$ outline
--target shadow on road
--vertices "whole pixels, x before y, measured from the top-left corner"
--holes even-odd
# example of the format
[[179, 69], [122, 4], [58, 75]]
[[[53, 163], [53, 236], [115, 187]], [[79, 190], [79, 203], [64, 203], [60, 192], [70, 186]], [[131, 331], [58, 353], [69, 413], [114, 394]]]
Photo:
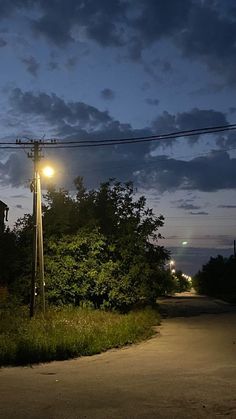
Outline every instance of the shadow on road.
[[231, 312], [236, 312], [236, 306], [225, 302], [221, 300], [218, 300], [204, 296], [191, 293], [180, 293], [173, 296], [163, 297], [158, 299], [157, 301], [160, 313], [163, 318], [178, 317], [190, 317], [199, 315], [204, 314], [217, 314]]

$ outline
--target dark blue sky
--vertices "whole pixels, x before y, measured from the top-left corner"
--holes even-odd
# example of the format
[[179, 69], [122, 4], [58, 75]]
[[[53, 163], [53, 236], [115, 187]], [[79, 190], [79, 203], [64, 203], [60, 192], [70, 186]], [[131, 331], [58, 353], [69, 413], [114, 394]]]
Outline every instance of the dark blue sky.
[[[236, 6], [234, 0], [123, 0], [0, 0], [0, 46], [1, 62], [0, 85], [0, 106], [1, 140], [13, 141], [18, 137], [36, 138], [49, 137], [81, 139], [119, 138], [234, 123], [236, 115]], [[74, 176], [82, 175], [90, 188], [111, 177], [121, 180], [133, 180], [140, 193], [144, 193], [157, 214], [161, 213], [166, 216], [166, 225], [162, 230], [166, 246], [179, 247], [185, 239], [195, 253], [187, 267], [190, 273], [196, 268], [197, 248], [212, 248], [230, 248], [235, 237], [236, 188], [236, 134], [232, 133], [192, 139], [182, 138], [168, 142], [73, 150], [49, 152], [45, 157], [56, 163], [58, 170], [56, 178], [57, 185], [70, 187]], [[0, 198], [10, 206], [10, 223], [32, 208], [28, 182], [31, 175], [31, 163], [23, 151], [12, 153], [0, 151]]]

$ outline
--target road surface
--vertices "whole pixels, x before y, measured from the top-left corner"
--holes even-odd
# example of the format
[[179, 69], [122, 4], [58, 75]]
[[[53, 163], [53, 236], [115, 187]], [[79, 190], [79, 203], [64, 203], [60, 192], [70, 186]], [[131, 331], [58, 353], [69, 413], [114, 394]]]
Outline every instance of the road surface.
[[[144, 418], [236, 418], [236, 311], [225, 304], [204, 298], [179, 296], [160, 301], [160, 307], [165, 316], [169, 314], [174, 317], [164, 319], [155, 337], [143, 343], [119, 350], [112, 350], [97, 356], [85, 357], [74, 360], [58, 362], [23, 368], [0, 368], [0, 419], [75, 419], [85, 418], [89, 419]], [[209, 314], [199, 314], [205, 311]]]

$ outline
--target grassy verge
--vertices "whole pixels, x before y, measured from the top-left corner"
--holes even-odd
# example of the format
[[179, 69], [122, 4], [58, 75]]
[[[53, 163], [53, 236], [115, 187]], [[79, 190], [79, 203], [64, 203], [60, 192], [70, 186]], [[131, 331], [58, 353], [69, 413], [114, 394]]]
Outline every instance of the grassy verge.
[[116, 313], [110, 313], [96, 310], [92, 310], [77, 308], [50, 309], [44, 318], [38, 314], [31, 321], [28, 317], [28, 311], [22, 307], [9, 310], [0, 310], [0, 366], [7, 365], [24, 365], [55, 360], [62, 360], [84, 355], [92, 355], [106, 350], [110, 348], [118, 347], [145, 339], [149, 337], [153, 334], [153, 330], [152, 326], [159, 324], [159, 315], [155, 310], [151, 309], [136, 311], [124, 315]]

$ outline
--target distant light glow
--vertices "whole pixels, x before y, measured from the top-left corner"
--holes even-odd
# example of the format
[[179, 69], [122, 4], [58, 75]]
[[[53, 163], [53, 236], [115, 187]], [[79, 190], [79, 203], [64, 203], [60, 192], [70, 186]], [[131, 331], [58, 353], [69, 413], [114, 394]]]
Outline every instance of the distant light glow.
[[186, 246], [188, 243], [188, 241], [183, 241], [182, 244], [184, 246]]
[[49, 166], [45, 166], [47, 167], [44, 167], [42, 171], [44, 175], [44, 176], [48, 177], [52, 177], [53, 176], [55, 172], [53, 168]]

